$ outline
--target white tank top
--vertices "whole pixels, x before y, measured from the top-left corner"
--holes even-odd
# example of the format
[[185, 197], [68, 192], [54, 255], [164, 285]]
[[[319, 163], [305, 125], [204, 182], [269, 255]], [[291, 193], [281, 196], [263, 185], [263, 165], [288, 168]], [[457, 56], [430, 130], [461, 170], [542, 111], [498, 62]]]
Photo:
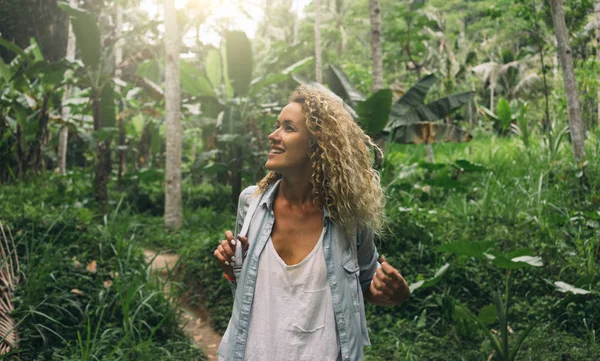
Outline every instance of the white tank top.
[[323, 233], [312, 251], [298, 264], [289, 266], [278, 256], [270, 237], [259, 259], [257, 280], [250, 319], [248, 337], [245, 355], [245, 361], [279, 361], [283, 360], [306, 361], [335, 361], [339, 359], [340, 348], [334, 316], [331, 295], [328, 283], [326, 267], [322, 244]]

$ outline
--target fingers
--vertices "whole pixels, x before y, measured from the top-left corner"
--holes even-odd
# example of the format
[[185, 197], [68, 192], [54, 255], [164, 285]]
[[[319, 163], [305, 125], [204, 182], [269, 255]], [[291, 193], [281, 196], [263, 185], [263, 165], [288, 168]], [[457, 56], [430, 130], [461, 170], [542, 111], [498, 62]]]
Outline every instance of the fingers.
[[244, 254], [247, 252], [249, 244], [248, 241], [247, 237], [240, 237], [238, 234], [238, 239], [239, 239], [242, 245], [242, 249]]
[[398, 282], [391, 279], [385, 274], [381, 268], [378, 268], [373, 279], [373, 284], [377, 290], [383, 294], [388, 297], [392, 296], [398, 287]]
[[397, 281], [402, 281], [404, 280], [399, 271], [388, 263], [384, 261], [381, 268], [390, 279]]
[[235, 249], [236, 241], [235, 243], [235, 238], [230, 230], [227, 230], [225, 233], [227, 241], [229, 241], [229, 242], [233, 248], [234, 249]]
[[407, 283], [398, 270], [392, 266], [386, 261], [385, 257], [381, 256], [379, 260], [382, 266], [376, 270], [371, 287], [371, 292], [376, 296], [383, 297], [389, 299], [405, 299], [410, 294]]

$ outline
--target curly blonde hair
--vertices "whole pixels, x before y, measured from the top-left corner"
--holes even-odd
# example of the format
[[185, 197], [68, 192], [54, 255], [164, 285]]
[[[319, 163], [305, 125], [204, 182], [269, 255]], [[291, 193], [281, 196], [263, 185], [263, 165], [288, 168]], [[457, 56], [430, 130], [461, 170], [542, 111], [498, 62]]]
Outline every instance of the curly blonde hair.
[[[314, 205], [326, 207], [331, 218], [349, 233], [355, 227], [365, 227], [378, 233], [382, 230], [384, 215], [384, 198], [380, 183], [379, 175], [371, 166], [370, 147], [379, 150], [369, 136], [365, 134], [346, 109], [342, 100], [327, 89], [302, 84], [291, 95], [288, 101], [301, 104], [307, 127], [311, 135], [310, 142], [310, 157], [312, 165], [312, 173], [310, 177], [311, 189]], [[258, 191], [263, 192], [282, 176], [271, 170], [258, 184]]]

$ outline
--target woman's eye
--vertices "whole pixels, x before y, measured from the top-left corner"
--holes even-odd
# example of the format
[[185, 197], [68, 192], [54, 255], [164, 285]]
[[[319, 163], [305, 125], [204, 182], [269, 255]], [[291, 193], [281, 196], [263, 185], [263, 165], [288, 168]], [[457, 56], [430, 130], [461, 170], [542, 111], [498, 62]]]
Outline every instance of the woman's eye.
[[272, 131], [276, 131], [279, 127], [277, 124], [273, 124], [275, 125], [272, 125], [271, 129]]

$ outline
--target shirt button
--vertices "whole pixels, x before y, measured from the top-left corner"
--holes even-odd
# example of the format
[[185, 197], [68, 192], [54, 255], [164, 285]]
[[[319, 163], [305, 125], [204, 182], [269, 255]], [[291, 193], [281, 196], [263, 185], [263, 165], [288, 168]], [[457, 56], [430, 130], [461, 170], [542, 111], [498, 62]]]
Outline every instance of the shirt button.
[[349, 359], [350, 357], [347, 353], [344, 357], [345, 359]]
[[333, 284], [331, 285], [335, 285], [338, 283], [335, 281], [330, 282]]

